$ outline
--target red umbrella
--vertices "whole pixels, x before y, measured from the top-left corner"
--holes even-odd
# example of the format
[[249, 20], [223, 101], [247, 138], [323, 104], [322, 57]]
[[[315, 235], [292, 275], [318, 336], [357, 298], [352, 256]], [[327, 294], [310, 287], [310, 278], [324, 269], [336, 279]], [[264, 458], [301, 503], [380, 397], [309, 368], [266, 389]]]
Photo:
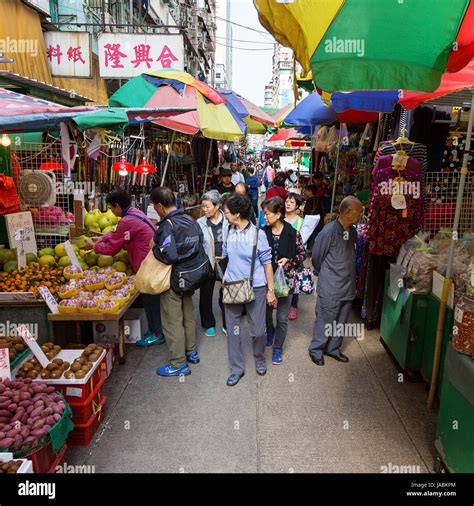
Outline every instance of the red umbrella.
[[282, 141], [286, 141], [290, 139], [295, 138], [301, 139], [301, 135], [299, 134], [295, 128], [283, 129], [285, 128], [281, 129], [276, 133], [271, 136], [267, 141], [268, 142]]

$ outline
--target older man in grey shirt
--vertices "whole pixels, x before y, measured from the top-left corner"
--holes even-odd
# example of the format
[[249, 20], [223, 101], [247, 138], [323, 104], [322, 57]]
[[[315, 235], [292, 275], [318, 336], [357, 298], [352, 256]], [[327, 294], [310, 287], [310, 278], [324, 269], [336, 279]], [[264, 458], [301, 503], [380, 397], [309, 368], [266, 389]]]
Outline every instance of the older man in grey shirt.
[[356, 290], [356, 263], [357, 233], [354, 225], [358, 223], [362, 215], [363, 207], [361, 203], [357, 198], [350, 196], [341, 201], [339, 218], [324, 227], [315, 240], [313, 247], [312, 260], [315, 272], [318, 277], [317, 290], [316, 319], [313, 331], [313, 337], [309, 347], [309, 353], [313, 362], [320, 366], [324, 365], [324, 354], [344, 363], [349, 360], [340, 350]]

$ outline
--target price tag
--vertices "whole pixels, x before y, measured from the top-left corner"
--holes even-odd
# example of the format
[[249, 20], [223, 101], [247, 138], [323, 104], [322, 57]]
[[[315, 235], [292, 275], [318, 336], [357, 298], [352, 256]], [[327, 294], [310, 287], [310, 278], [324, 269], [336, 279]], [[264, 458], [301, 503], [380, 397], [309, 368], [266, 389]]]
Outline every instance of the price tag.
[[11, 380], [10, 362], [9, 357], [9, 349], [7, 348], [0, 348], [0, 380], [9, 379]]
[[391, 198], [391, 203], [393, 208], [398, 210], [403, 209], [401, 210], [406, 209], [406, 199], [404, 195], [397, 194], [393, 194]]
[[458, 307], [456, 307], [455, 310], [455, 321], [462, 324], [463, 321], [464, 311]]
[[26, 263], [25, 242], [25, 232], [24, 228], [20, 228], [15, 231], [15, 239], [17, 242], [17, 247], [18, 265], [19, 269], [26, 267]]
[[40, 363], [43, 368], [46, 368], [50, 362], [42, 350], [25, 325], [19, 325], [17, 328], [17, 332], [19, 336], [21, 336], [27, 345], [31, 350], [35, 357]]
[[57, 314], [59, 313], [58, 306], [57, 302], [54, 297], [50, 291], [48, 287], [39, 287], [39, 291], [44, 300], [53, 314]]
[[64, 243], [64, 244], [66, 252], [71, 261], [72, 265], [80, 269], [82, 273], [83, 270], [69, 240]]

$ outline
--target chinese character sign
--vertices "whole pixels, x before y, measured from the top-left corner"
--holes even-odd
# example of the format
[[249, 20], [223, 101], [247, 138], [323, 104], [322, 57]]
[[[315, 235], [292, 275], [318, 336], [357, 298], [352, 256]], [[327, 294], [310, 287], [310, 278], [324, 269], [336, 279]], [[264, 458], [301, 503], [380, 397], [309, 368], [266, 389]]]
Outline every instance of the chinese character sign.
[[101, 78], [132, 78], [147, 72], [152, 72], [172, 68], [179, 70], [184, 70], [183, 60], [184, 56], [184, 45], [182, 35], [154, 35], [105, 33], [99, 36], [99, 52], [100, 74]]
[[[23, 247], [25, 253], [37, 253], [37, 246], [35, 236], [35, 234], [31, 212], [27, 211], [28, 212], [13, 213], [5, 216], [5, 220], [10, 247], [15, 248]], [[20, 230], [23, 230], [20, 236], [19, 232]]]
[[91, 53], [90, 34], [86, 32], [63, 32], [56, 31], [44, 33], [46, 49], [46, 58], [53, 76], [70, 77], [91, 77]]

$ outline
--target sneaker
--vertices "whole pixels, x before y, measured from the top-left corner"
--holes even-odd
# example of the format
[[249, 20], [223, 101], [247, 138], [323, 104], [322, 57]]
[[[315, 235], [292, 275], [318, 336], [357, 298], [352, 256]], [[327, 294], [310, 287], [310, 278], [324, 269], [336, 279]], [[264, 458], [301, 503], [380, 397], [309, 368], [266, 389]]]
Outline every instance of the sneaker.
[[298, 315], [298, 309], [295, 307], [291, 307], [288, 314], [288, 319], [291, 320], [296, 320]]
[[223, 334], [227, 336], [227, 330], [224, 328], [222, 328], [222, 332], [225, 333]]
[[274, 340], [274, 335], [272, 334], [267, 334], [266, 348], [272, 348]]
[[228, 377], [227, 382], [227, 386], [235, 386], [240, 380], [244, 375], [246, 373], [242, 373], [240, 376], [236, 374], [233, 374]]
[[256, 364], [256, 371], [258, 375], [263, 376], [265, 375], [267, 371], [267, 367], [265, 362], [260, 362]]
[[155, 334], [150, 331], [148, 331], [142, 339], [138, 340], [135, 344], [136, 346], [141, 347], [149, 347], [153, 345], [160, 345], [164, 343], [165, 343], [165, 338], [162, 333]]
[[205, 335], [209, 337], [214, 337], [216, 336], [216, 332], [215, 327], [210, 327], [212, 328], [205, 329]]
[[272, 358], [272, 364], [276, 365], [280, 365], [282, 362], [282, 354], [281, 350], [274, 349], [273, 351]]
[[188, 375], [192, 373], [187, 363], [182, 366], [178, 368], [174, 368], [171, 364], [167, 364], [156, 369], [156, 374], [160, 376], [169, 377], [173, 376]]
[[189, 353], [186, 357], [187, 362], [194, 364], [196, 364], [200, 363], [200, 358], [197, 352], [196, 351], [192, 351], [194, 352]]

